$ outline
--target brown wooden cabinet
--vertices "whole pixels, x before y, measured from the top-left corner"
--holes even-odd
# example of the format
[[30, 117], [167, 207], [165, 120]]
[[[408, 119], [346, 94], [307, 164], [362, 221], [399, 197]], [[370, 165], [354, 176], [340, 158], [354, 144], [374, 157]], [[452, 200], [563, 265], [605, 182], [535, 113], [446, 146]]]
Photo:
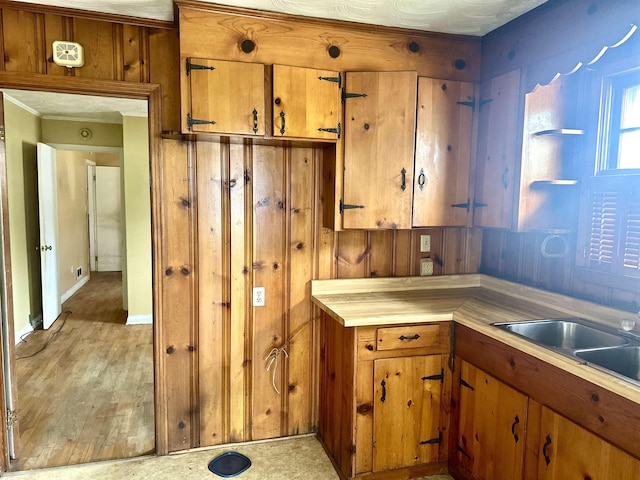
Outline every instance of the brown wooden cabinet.
[[342, 479], [366, 477], [373, 474], [379, 479], [413, 478], [418, 476], [445, 472], [448, 448], [449, 414], [451, 375], [447, 366], [450, 334], [448, 322], [394, 326], [344, 328], [329, 316], [323, 315], [321, 342], [321, 374], [319, 436]]
[[418, 98], [413, 197], [413, 216], [412, 223], [413, 227], [438, 226], [469, 226], [471, 218], [471, 204], [473, 196], [470, 190], [470, 161], [472, 142], [472, 124], [474, 108], [474, 85], [468, 82], [449, 81], [420, 77], [418, 81]]
[[342, 75], [338, 72], [279, 65], [273, 65], [273, 136], [276, 137], [336, 140], [341, 135], [340, 104], [340, 96]]
[[444, 460], [440, 446], [442, 439], [440, 424], [441, 403], [443, 398], [444, 371], [446, 364], [446, 355], [428, 355], [374, 360], [373, 452], [373, 471], [376, 472], [435, 462]]
[[590, 172], [581, 165], [589, 162], [581, 162], [580, 148], [585, 137], [585, 131], [578, 127], [584, 124], [584, 119], [577, 119], [577, 92], [579, 88], [581, 75], [577, 73], [570, 76], [560, 76], [548, 85], [538, 86], [531, 92], [524, 95], [524, 122], [522, 138], [522, 159], [519, 184], [517, 220], [516, 229], [523, 232], [566, 233], [576, 230], [577, 226], [579, 190], [579, 181], [583, 175]]
[[264, 136], [265, 112], [264, 85], [264, 65], [258, 64], [187, 57], [182, 59], [181, 69], [182, 73], [182, 95], [181, 108], [183, 133], [212, 133]]
[[512, 228], [512, 223], [514, 208], [514, 194], [517, 190], [516, 175], [519, 165], [520, 143], [522, 123], [520, 113], [520, 70], [514, 70], [482, 83], [480, 99], [476, 107], [479, 111], [475, 192], [473, 223], [476, 227]]
[[460, 381], [459, 420], [456, 453], [457, 465], [466, 478], [477, 480], [514, 480], [522, 478], [527, 414], [527, 397], [519, 392], [465, 361], [460, 364], [459, 377], [456, 381]]
[[528, 439], [525, 480], [556, 480], [575, 479], [606, 480], [615, 479], [636, 480], [640, 479], [640, 461], [593, 434], [561, 415], [531, 400]]
[[344, 176], [342, 198], [342, 227], [346, 229], [406, 229], [411, 228], [417, 76], [416, 72], [350, 72], [345, 75], [344, 98], [345, 121], [344, 130]]

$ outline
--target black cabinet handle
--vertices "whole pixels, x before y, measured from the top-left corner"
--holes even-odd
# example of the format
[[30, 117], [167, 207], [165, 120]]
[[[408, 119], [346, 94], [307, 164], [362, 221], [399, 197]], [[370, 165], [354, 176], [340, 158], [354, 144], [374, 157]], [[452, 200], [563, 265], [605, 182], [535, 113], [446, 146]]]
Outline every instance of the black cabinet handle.
[[285, 133], [285, 115], [284, 111], [282, 111], [280, 112], [281, 122], [281, 127], [280, 132], [283, 136]]
[[424, 189], [424, 186], [426, 182], [426, 176], [423, 169], [422, 168], [418, 177], [418, 184], [421, 191]]
[[415, 334], [415, 335], [407, 337], [407, 336], [402, 335], [399, 337], [399, 340], [404, 341], [409, 341], [416, 340], [420, 338], [420, 336], [419, 334]]
[[253, 132], [256, 133], [258, 132], [258, 113], [256, 109], [254, 108], [252, 112], [253, 116]]
[[403, 167], [401, 171], [402, 179], [401, 190], [406, 190], [406, 169], [404, 168]]
[[545, 461], [548, 466], [551, 460], [547, 453], [547, 448], [551, 445], [552, 441], [549, 435], [547, 435], [545, 445], [544, 443], [543, 448], [542, 450]]
[[382, 390], [382, 394], [380, 400], [380, 402], [384, 403], [386, 399], [386, 384], [385, 380], [382, 380], [381, 383]]
[[508, 188], [507, 176], [509, 171], [508, 166], [504, 169], [501, 179], [504, 190], [507, 190]]
[[516, 443], [519, 441], [519, 438], [516, 432], [515, 431], [516, 427], [520, 422], [518, 415], [516, 415], [514, 419], [514, 421], [511, 428], [511, 431]]

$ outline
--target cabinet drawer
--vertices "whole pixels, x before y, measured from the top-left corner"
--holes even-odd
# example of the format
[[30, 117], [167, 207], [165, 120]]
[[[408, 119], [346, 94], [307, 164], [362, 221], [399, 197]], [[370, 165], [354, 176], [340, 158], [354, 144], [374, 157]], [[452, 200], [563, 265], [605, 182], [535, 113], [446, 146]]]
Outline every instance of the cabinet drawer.
[[379, 351], [409, 348], [420, 348], [437, 346], [440, 341], [439, 333], [440, 329], [439, 325], [430, 324], [432, 325], [419, 325], [381, 328], [377, 329], [376, 340], [376, 349]]

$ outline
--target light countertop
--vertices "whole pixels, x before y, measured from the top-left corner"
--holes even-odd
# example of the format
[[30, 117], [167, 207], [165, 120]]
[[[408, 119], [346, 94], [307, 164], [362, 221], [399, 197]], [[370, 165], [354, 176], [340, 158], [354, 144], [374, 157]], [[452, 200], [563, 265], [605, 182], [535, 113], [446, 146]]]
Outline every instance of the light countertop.
[[620, 379], [547, 348], [536, 345], [525, 339], [495, 327], [490, 323], [538, 319], [572, 317], [580, 317], [618, 328], [622, 319], [636, 320], [636, 315], [589, 302], [479, 274], [429, 277], [409, 277], [331, 280], [314, 280], [311, 287], [312, 301], [330, 316], [345, 327], [351, 327], [444, 321], [454, 321], [518, 349], [537, 358], [640, 404], [640, 386]]

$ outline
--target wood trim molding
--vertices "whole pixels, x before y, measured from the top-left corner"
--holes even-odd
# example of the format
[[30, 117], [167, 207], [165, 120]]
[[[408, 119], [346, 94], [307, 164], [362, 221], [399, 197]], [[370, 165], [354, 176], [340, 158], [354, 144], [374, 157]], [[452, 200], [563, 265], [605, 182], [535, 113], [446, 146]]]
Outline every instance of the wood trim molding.
[[[162, 97], [160, 85], [85, 79], [73, 77], [57, 77], [41, 74], [29, 74], [9, 72], [0, 72], [0, 87], [17, 89], [104, 96], [148, 100], [149, 138], [149, 152], [151, 176], [151, 208], [153, 275], [152, 280], [153, 303], [154, 387], [156, 454], [163, 455], [168, 453], [167, 411], [165, 398], [167, 389], [164, 360], [160, 343], [164, 333], [162, 309], [163, 302], [161, 284], [162, 267], [158, 260], [162, 251], [161, 220], [162, 216], [161, 205], [162, 186], [161, 181], [161, 107]], [[6, 434], [1, 434], [0, 439], [0, 452], [6, 452], [7, 444]], [[7, 424], [6, 411], [2, 407], [0, 414], [0, 426]], [[8, 466], [8, 456], [4, 455], [0, 462], [0, 468], [6, 470]], [[0, 158], [0, 177], [6, 169], [6, 159]], [[4, 228], [4, 236], [8, 239], [8, 217], [4, 217], [6, 224]], [[13, 323], [12, 312], [8, 312], [10, 325]], [[5, 250], [5, 265], [9, 259]]]
[[9, 0], [0, 0], [0, 8], [9, 8], [15, 10], [37, 13], [57, 15], [67, 17], [82, 18], [101, 21], [161, 29], [177, 29], [175, 22], [114, 14], [70, 8], [28, 3]]

